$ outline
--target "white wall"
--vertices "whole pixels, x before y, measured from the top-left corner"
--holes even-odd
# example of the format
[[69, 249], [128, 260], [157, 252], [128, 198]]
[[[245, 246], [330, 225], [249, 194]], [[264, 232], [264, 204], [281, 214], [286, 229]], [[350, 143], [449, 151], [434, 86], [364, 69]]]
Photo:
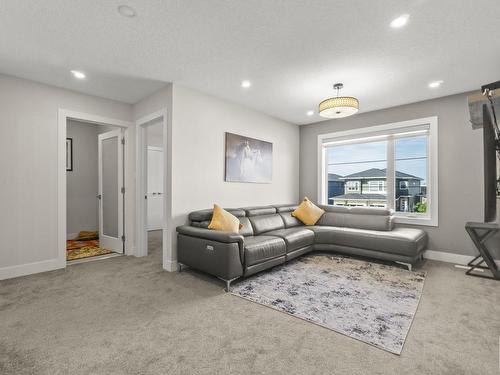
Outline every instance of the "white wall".
[[57, 241], [58, 179], [58, 110], [61, 108], [124, 120], [132, 120], [132, 106], [114, 101], [80, 94], [70, 91], [7, 76], [0, 75], [0, 168], [1, 174], [0, 215], [0, 236], [2, 243], [0, 250], [0, 279], [28, 273], [56, 268], [60, 266], [57, 262], [58, 252]]
[[[187, 223], [187, 216], [190, 211], [211, 207], [215, 203], [228, 207], [236, 207], [297, 202], [299, 197], [298, 192], [299, 170], [299, 130], [296, 126], [229, 102], [177, 85], [168, 85], [167, 87], [134, 105], [134, 119], [136, 120], [166, 108], [168, 121], [166, 174], [168, 183], [165, 193], [165, 203], [169, 214], [167, 218], [167, 247], [164, 252], [164, 268], [168, 270], [176, 270], [176, 226]], [[273, 142], [273, 182], [269, 184], [228, 183], [224, 181], [225, 132], [231, 132]]]
[[472, 130], [469, 120], [467, 101], [467, 93], [441, 98], [357, 115], [343, 119], [326, 121], [301, 127], [300, 194], [317, 198], [317, 136], [321, 134], [432, 116], [438, 116], [439, 126], [439, 143], [438, 147], [439, 159], [439, 227], [422, 227], [430, 236], [429, 249], [437, 251], [467, 255], [476, 255], [472, 242], [464, 230], [466, 221], [483, 221], [483, 177], [482, 130]]
[[[166, 107], [168, 124], [166, 156], [168, 160], [165, 170], [168, 182], [165, 194], [167, 210], [167, 248], [164, 254], [164, 267], [168, 270], [176, 270], [175, 227], [186, 222], [188, 213], [193, 210], [209, 207], [216, 202], [224, 206], [242, 206], [294, 202], [298, 201], [299, 161], [299, 131], [298, 127], [231, 103], [182, 87], [169, 85], [133, 106], [7, 76], [0, 75], [0, 156], [1, 186], [0, 205], [1, 209], [0, 230], [3, 245], [0, 249], [0, 279], [63, 267], [58, 252], [58, 110], [63, 109], [127, 121], [133, 121]], [[227, 131], [273, 142], [274, 149], [273, 182], [269, 184], [224, 183], [224, 133]], [[127, 246], [134, 248], [135, 208], [135, 127], [127, 130], [128, 151], [125, 162], [128, 174], [126, 182], [126, 218]]]
[[[172, 134], [173, 138], [172, 147], [173, 168], [172, 173], [173, 194], [172, 215], [175, 226], [187, 223], [187, 216], [190, 211], [209, 208], [216, 202], [225, 207], [237, 207], [285, 203], [296, 203], [299, 198], [299, 127], [229, 102], [184, 87], [173, 85]], [[271, 184], [236, 183], [224, 182], [225, 150], [225, 132], [230, 132], [268, 141], [273, 143], [273, 178]]]

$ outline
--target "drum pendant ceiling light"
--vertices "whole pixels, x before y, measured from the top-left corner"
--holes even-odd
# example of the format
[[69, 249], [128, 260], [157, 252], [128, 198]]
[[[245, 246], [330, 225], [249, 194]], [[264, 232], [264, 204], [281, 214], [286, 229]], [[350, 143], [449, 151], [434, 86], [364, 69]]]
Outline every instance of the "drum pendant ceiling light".
[[339, 92], [343, 87], [343, 83], [336, 83], [333, 87], [337, 92], [337, 97], [329, 98], [322, 101], [319, 105], [319, 115], [326, 118], [341, 118], [350, 116], [358, 112], [359, 108], [359, 102], [357, 98], [351, 97], [343, 97], [339, 96]]

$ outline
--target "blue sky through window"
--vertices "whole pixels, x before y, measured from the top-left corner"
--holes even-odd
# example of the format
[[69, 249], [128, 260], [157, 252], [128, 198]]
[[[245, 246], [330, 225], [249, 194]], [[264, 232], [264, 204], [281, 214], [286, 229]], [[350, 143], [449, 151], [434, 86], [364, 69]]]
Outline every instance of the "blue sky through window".
[[418, 137], [405, 138], [395, 139], [395, 160], [396, 158], [395, 169], [398, 171], [413, 175], [423, 179], [422, 184], [426, 184], [427, 176], [427, 136], [420, 136]]
[[[387, 167], [386, 153], [387, 147], [387, 141], [379, 141], [375, 142], [335, 146], [328, 149], [327, 159], [328, 161], [328, 172], [338, 174], [344, 176], [373, 168], [383, 169]], [[395, 140], [395, 157], [396, 161], [395, 166], [396, 170], [422, 178], [424, 184], [427, 177], [427, 136], [418, 136], [420, 137], [402, 138]]]

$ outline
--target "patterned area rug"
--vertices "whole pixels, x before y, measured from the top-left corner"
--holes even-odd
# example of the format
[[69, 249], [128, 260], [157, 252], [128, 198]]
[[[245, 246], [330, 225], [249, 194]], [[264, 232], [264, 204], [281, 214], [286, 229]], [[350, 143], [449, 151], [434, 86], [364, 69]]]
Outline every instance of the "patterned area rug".
[[313, 255], [301, 258], [244, 280], [234, 285], [232, 294], [292, 315], [362, 341], [395, 354], [400, 354], [417, 309], [423, 288], [425, 273], [413, 272], [390, 266], [355, 259], [325, 255]]
[[83, 240], [85, 241], [77, 240], [67, 240], [67, 261], [85, 258], [94, 256], [110, 254], [113, 251], [99, 247], [99, 240]]

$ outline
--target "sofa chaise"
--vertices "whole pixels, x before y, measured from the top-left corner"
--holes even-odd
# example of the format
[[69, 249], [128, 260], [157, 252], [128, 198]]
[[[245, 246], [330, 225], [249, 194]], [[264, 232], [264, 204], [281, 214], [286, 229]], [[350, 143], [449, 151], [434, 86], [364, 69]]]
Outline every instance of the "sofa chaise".
[[231, 282], [239, 278], [251, 275], [313, 251], [329, 252], [374, 258], [386, 261], [394, 261], [405, 265], [410, 269], [422, 257], [427, 245], [427, 235], [422, 229], [394, 227], [392, 210], [380, 208], [330, 206], [320, 206], [325, 212], [314, 226], [307, 226], [292, 215], [297, 205], [275, 205], [271, 206], [226, 209], [240, 220], [242, 227], [238, 234], [207, 229], [212, 216], [212, 209], [196, 211], [189, 214], [189, 225], [177, 226], [178, 246], [178, 260], [181, 271], [184, 265], [213, 275], [226, 282], [226, 290], [229, 290]]

